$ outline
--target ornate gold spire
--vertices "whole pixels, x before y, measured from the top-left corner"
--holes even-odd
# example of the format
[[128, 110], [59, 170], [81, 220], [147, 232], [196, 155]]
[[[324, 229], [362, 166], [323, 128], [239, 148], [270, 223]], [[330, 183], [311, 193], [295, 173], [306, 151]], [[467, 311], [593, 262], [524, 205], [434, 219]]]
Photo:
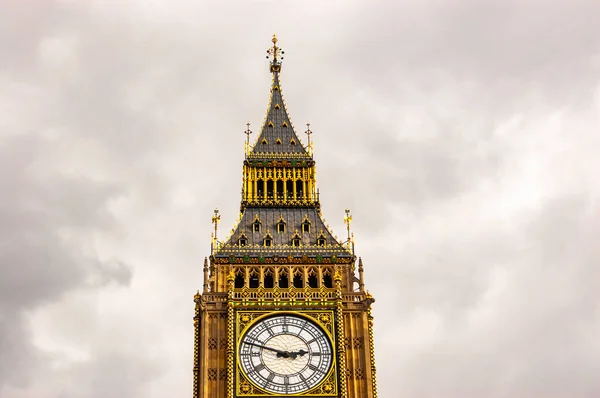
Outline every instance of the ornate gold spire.
[[[281, 62], [280, 62], [283, 58], [284, 51], [279, 47], [277, 45], [278, 39], [274, 33], [272, 40], [273, 46], [268, 49], [266, 58], [268, 59], [271, 55], [273, 58], [270, 65], [270, 71], [273, 73], [280, 72], [281, 68]], [[279, 58], [280, 60], [278, 60], [278, 56]]]

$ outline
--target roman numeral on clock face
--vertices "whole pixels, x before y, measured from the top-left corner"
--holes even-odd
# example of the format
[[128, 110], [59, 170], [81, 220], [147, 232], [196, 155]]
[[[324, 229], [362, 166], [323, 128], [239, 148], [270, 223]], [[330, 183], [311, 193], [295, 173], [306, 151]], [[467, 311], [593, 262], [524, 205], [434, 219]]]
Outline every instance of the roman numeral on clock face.
[[309, 385], [306, 379], [303, 375], [303, 374], [300, 373], [299, 376], [306, 388], [309, 388]]
[[302, 334], [302, 333], [307, 325], [307, 323], [305, 322], [297, 334], [297, 336], [301, 336]]
[[265, 365], [262, 363], [259, 364], [254, 367], [254, 369], [256, 372], [260, 372], [261, 370], [265, 368]]
[[307, 342], [308, 345], [309, 343], [309, 345], [314, 342], [319, 340], [323, 339], [323, 336], [319, 336]]
[[324, 373], [324, 371], [316, 366], [312, 364], [310, 364], [309, 363], [308, 368], [314, 371], [318, 371], [319, 372]]

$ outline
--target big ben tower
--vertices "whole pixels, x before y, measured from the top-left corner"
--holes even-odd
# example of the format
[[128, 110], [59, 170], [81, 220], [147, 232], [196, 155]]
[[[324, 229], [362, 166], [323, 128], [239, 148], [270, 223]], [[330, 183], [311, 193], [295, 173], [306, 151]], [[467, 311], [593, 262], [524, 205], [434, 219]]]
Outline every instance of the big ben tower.
[[362, 260], [355, 257], [353, 237], [350, 232], [351, 214], [346, 210], [347, 241], [337, 240], [322, 219], [315, 175], [316, 169], [308, 127], [306, 146], [301, 142], [290, 120], [281, 92], [280, 79], [282, 53], [274, 36], [267, 56], [272, 77], [271, 94], [266, 117], [256, 140], [252, 146], [248, 127], [243, 173], [243, 182], [240, 217], [230, 236], [222, 241], [217, 240], [218, 210], [213, 217], [214, 229], [210, 257], [204, 261], [204, 282], [202, 292], [195, 295], [194, 340], [194, 398], [281, 397], [299, 396], [305, 397], [377, 398], [373, 346], [373, 320], [370, 307], [374, 300], [365, 289]]

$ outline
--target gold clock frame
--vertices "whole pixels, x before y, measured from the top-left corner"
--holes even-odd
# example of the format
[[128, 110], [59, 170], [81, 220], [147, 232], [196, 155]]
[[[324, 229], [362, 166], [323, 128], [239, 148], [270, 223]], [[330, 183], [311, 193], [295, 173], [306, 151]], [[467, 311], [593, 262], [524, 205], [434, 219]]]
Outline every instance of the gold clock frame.
[[317, 385], [306, 391], [294, 394], [288, 394], [285, 396], [294, 397], [302, 396], [319, 397], [338, 397], [337, 359], [338, 353], [336, 345], [336, 313], [332, 310], [299, 310], [289, 311], [283, 310], [279, 311], [257, 310], [238, 310], [235, 314], [235, 328], [232, 345], [235, 351], [235, 391], [237, 397], [251, 397], [282, 396], [266, 390], [257, 385], [246, 377], [240, 365], [239, 350], [239, 343], [241, 338], [246, 332], [250, 328], [258, 322], [267, 317], [277, 315], [284, 315], [288, 314], [305, 318], [316, 324], [326, 334], [329, 339], [332, 350], [332, 361], [330, 369], [328, 373]]

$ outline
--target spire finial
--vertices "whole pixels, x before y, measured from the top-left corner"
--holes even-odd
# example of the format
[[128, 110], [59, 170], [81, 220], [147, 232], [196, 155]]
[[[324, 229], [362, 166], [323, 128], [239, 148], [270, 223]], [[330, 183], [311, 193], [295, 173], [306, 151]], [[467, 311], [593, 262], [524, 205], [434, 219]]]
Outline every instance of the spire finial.
[[[271, 56], [273, 57], [270, 68], [271, 73], [281, 71], [281, 62], [280, 62], [283, 58], [284, 51], [279, 47], [277, 45], [278, 39], [274, 33], [272, 40], [273, 46], [267, 50], [267, 60]], [[279, 60], [278, 59], [279, 56]]]

